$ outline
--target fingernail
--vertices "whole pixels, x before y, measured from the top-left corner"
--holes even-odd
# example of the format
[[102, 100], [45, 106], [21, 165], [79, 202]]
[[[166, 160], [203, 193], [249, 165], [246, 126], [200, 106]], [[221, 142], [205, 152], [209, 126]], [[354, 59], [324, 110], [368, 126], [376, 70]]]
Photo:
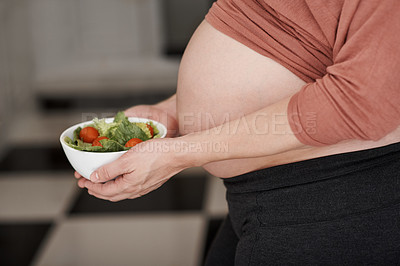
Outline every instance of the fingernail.
[[97, 172], [93, 174], [91, 174], [90, 179], [92, 182], [95, 182], [99, 180], [99, 176], [98, 176]]

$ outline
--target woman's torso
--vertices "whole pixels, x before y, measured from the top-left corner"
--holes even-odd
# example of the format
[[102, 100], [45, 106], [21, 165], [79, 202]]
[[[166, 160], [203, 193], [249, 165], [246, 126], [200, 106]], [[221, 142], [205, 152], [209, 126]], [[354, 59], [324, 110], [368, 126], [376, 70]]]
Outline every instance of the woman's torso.
[[[301, 88], [305, 82], [281, 65], [267, 57], [260, 54], [216, 30], [211, 25], [204, 21], [196, 31], [188, 45], [182, 60], [179, 72], [177, 96], [177, 112], [179, 123], [179, 130], [182, 135], [216, 126], [226, 121], [235, 119], [258, 110], [279, 100], [290, 96]], [[221, 177], [230, 177], [263, 168], [329, 155], [381, 146], [400, 141], [400, 128], [378, 141], [347, 141], [334, 145], [322, 147], [313, 147], [260, 158], [238, 159], [209, 163], [203, 167], [212, 174]]]

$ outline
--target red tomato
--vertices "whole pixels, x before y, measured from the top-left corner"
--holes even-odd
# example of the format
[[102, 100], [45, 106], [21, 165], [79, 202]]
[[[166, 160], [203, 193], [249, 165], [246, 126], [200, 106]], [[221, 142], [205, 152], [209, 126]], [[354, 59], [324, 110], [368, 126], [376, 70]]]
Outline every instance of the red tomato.
[[125, 147], [132, 147], [136, 145], [141, 142], [142, 142], [142, 140], [138, 138], [134, 138], [130, 139], [130, 140], [126, 142]]
[[81, 130], [79, 135], [81, 140], [88, 143], [92, 143], [99, 135], [98, 131], [95, 128], [91, 127], [86, 127]]
[[146, 124], [148, 129], [149, 129], [149, 130], [151, 134], [151, 139], [154, 135], [154, 130], [151, 126], [150, 124]]
[[108, 138], [104, 136], [101, 136], [97, 138], [93, 141], [92, 146], [98, 146], [103, 147], [101, 143], [100, 144], [100, 140], [107, 139], [108, 139]]

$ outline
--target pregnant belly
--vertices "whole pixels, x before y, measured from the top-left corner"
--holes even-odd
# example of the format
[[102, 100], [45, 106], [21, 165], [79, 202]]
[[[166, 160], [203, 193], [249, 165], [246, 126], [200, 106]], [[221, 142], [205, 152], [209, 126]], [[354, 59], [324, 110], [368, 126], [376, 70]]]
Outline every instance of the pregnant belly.
[[[287, 97], [298, 91], [306, 83], [291, 72], [276, 62], [255, 52], [247, 47], [214, 29], [211, 25], [204, 21], [198, 28], [189, 43], [181, 62], [178, 79], [177, 100], [177, 112], [179, 124], [179, 130], [182, 135], [214, 127], [222, 123], [239, 118]], [[291, 151], [276, 155], [265, 157], [230, 160], [210, 163], [202, 166], [213, 175], [221, 177], [229, 177], [266, 167], [337, 153], [382, 145], [381, 143], [353, 141], [327, 147], [317, 148], [312, 147], [298, 151]], [[398, 134], [385, 142], [392, 142], [400, 135]], [[267, 128], [265, 130], [270, 131], [274, 128]]]

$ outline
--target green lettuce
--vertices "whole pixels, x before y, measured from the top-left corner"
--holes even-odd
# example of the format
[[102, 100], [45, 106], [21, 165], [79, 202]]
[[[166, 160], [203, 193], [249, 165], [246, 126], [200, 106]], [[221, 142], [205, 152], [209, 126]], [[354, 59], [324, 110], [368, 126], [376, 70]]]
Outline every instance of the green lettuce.
[[96, 118], [94, 119], [93, 120], [93, 124], [88, 125], [86, 126], [91, 126], [97, 129], [99, 133], [100, 136], [107, 136], [107, 133], [113, 128], [117, 127], [119, 125], [115, 122], [107, 123], [106, 124], [105, 119], [100, 119]]

